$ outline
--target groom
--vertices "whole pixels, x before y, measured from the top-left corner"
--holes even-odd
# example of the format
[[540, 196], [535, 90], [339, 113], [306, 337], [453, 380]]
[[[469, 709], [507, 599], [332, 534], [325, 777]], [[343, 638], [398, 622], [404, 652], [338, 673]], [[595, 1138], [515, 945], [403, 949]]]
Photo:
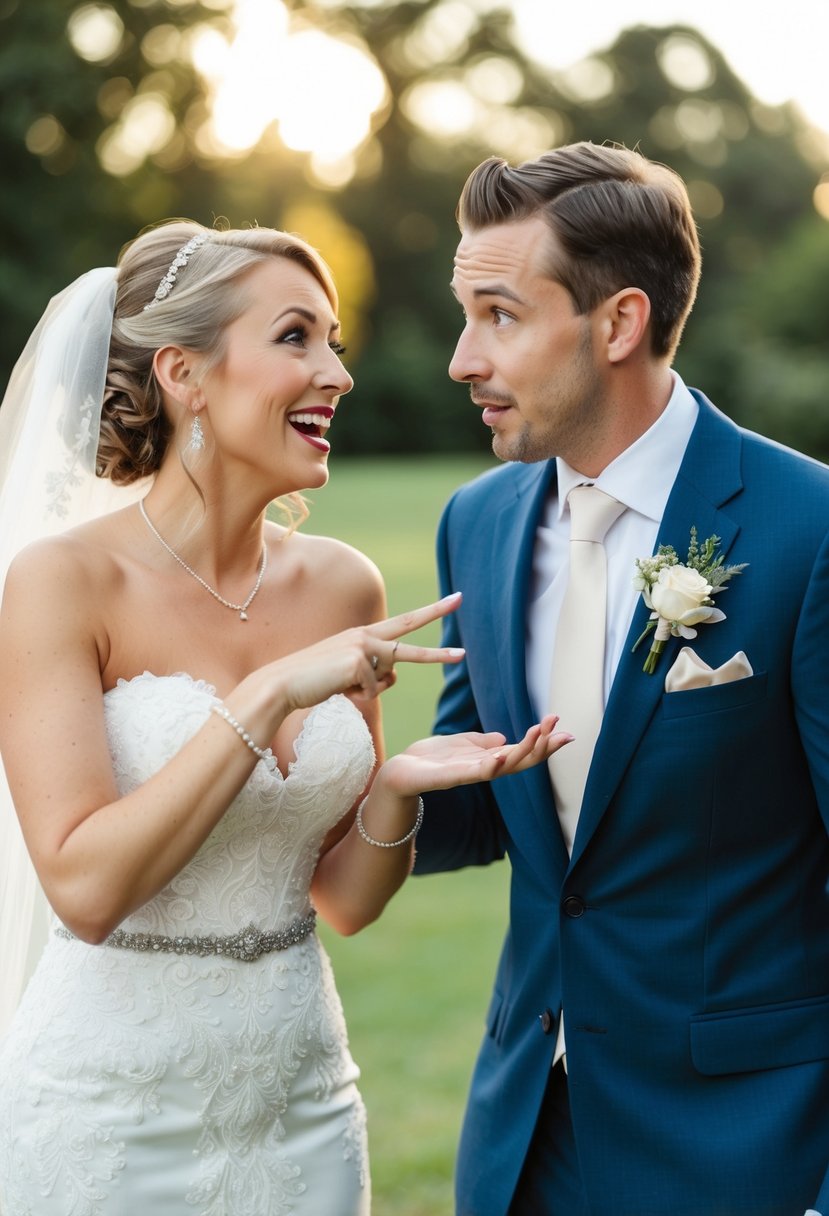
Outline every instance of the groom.
[[[700, 248], [684, 185], [671, 171], [625, 149], [580, 143], [553, 151], [515, 169], [493, 158], [474, 170], [461, 195], [453, 288], [466, 318], [449, 373], [467, 385], [504, 465], [458, 491], [445, 510], [438, 537], [442, 591], [463, 590], [463, 606], [446, 622], [446, 644], [466, 647], [466, 661], [446, 674], [436, 731], [497, 731], [516, 739], [544, 712], [555, 711], [576, 739], [544, 766], [486, 785], [429, 795], [416, 866], [423, 874], [511, 858], [510, 920], [470, 1094], [457, 1167], [458, 1216], [802, 1216], [807, 1209], [829, 1216], [829, 588], [829, 469], [737, 427], [672, 370], [673, 357], [698, 284]], [[634, 565], [661, 546], [675, 550], [647, 569], [659, 583], [645, 603]], [[648, 654], [654, 637], [666, 636], [661, 655]], [[660, 627], [633, 650], [648, 624]], [[693, 528], [700, 551], [687, 556]]]

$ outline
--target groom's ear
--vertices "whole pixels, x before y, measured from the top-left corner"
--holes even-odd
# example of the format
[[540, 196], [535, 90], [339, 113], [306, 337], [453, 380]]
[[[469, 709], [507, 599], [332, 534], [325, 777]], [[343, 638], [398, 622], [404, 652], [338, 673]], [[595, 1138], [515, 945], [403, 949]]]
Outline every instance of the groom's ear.
[[639, 288], [625, 288], [608, 298], [600, 307], [602, 336], [608, 361], [612, 363], [619, 363], [640, 349], [647, 338], [651, 309], [649, 297]]

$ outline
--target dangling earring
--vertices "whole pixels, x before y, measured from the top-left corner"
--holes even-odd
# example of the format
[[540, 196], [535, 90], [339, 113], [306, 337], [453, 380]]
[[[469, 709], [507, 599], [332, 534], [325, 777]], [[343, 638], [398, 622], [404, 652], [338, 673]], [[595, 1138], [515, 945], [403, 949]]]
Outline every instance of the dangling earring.
[[195, 414], [193, 418], [188, 446], [193, 452], [199, 452], [203, 450], [205, 446], [205, 438], [199, 415]]

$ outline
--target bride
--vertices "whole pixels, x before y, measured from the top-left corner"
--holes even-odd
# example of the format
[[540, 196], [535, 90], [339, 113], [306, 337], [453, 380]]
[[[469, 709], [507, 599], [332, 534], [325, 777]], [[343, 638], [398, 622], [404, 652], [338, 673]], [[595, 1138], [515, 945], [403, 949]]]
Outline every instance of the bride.
[[[0, 528], [9, 560], [0, 627], [0, 747], [25, 846], [53, 914], [47, 944], [0, 1050], [0, 1208], [5, 1216], [181, 1216], [186, 1210], [216, 1216], [349, 1216], [370, 1211], [365, 1120], [329, 962], [313, 930], [317, 913], [346, 935], [373, 921], [410, 871], [422, 791], [489, 779], [544, 761], [564, 740], [548, 717], [514, 746], [495, 734], [425, 739], [384, 763], [377, 695], [395, 683], [394, 663], [459, 662], [463, 653], [408, 643], [407, 634], [459, 607], [456, 597], [387, 620], [381, 575], [365, 557], [343, 543], [299, 532], [300, 491], [326, 484], [330, 426], [352, 382], [341, 361], [335, 290], [326, 264], [300, 239], [269, 229], [218, 232], [176, 221], [148, 231], [125, 249], [117, 268], [91, 271], [54, 299], [17, 366], [0, 414]], [[4, 983], [15, 993], [14, 969], [26, 954], [31, 890], [9, 823], [1, 831]], [[267, 520], [271, 500], [282, 502], [284, 522]]]

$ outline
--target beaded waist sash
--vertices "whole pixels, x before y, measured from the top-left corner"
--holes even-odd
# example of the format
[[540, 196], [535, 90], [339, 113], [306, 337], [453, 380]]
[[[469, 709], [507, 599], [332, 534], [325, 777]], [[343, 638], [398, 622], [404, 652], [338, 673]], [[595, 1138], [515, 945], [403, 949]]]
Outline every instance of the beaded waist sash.
[[[283, 930], [261, 931], [252, 924], [232, 935], [219, 936], [211, 934], [206, 936], [192, 935], [169, 936], [161, 934], [135, 933], [117, 929], [99, 944], [139, 952], [156, 952], [204, 956], [217, 955], [251, 963], [266, 953], [284, 950], [302, 941], [314, 931], [317, 912], [312, 908], [305, 917], [295, 919]], [[78, 940], [65, 926], [61, 925], [54, 929], [55, 935], [67, 940]]]

